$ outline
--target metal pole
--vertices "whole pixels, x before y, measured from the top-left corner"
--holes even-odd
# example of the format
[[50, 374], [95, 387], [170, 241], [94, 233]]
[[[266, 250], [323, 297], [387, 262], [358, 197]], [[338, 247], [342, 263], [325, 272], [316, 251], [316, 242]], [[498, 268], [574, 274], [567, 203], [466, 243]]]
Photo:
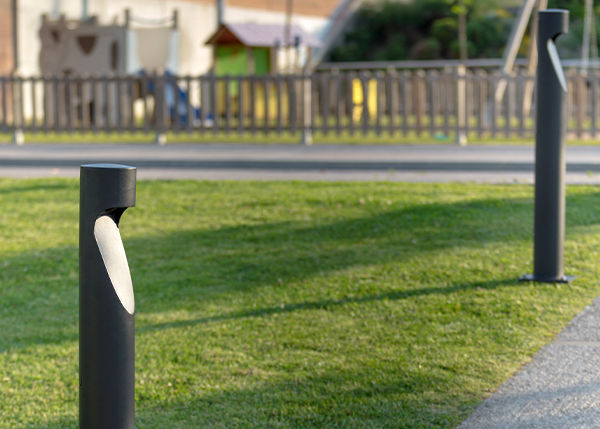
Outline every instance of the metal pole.
[[61, 9], [60, 0], [53, 0], [52, 9], [50, 16], [51, 16], [56, 19], [60, 17], [60, 11]]
[[227, 0], [217, 0], [217, 27], [219, 27], [223, 24], [225, 23], [225, 1]]
[[[503, 64], [502, 71], [505, 75], [511, 73], [528, 23], [534, 7], [538, 0], [524, 0], [511, 31], [505, 50], [503, 57]], [[507, 83], [506, 79], [502, 79], [497, 86], [495, 96], [495, 102], [500, 103], [504, 95], [506, 89]]]
[[468, 119], [466, 116], [466, 83], [465, 79], [466, 73], [466, 61], [468, 56], [467, 47], [466, 23], [467, 13], [466, 6], [464, 0], [459, 0], [458, 28], [458, 32], [460, 55], [460, 64], [457, 70], [458, 79], [457, 82], [457, 122], [456, 143], [463, 147], [467, 145], [466, 123]]
[[293, 10], [293, 0], [286, 0], [286, 11], [284, 32], [284, 36], [285, 42], [284, 40], [286, 51], [286, 72], [291, 74], [291, 22]]
[[[530, 35], [530, 40], [531, 40], [527, 55], [527, 63], [526, 72], [527, 76], [533, 76], [537, 68], [538, 57], [537, 46], [538, 18], [538, 11], [547, 9], [548, 0], [540, 0], [535, 4], [534, 15], [531, 26]], [[531, 112], [531, 107], [533, 100], [533, 95], [535, 83], [532, 79], [527, 79], [525, 85], [523, 100], [523, 116], [530, 116]], [[499, 103], [503, 97], [500, 97], [500, 101], [496, 101]]]
[[466, 146], [467, 144], [466, 121], [467, 123], [466, 110], [466, 68], [463, 64], [457, 67], [457, 120], [456, 143], [461, 146]]
[[80, 368], [79, 429], [134, 429], [134, 354], [134, 296], [128, 264], [118, 227], [121, 216], [127, 207], [135, 207], [136, 183], [136, 169], [129, 166], [110, 164], [81, 165], [80, 174], [79, 306], [79, 360]]
[[312, 134], [312, 80], [310, 75], [303, 74], [302, 81], [303, 109], [303, 125], [301, 139], [301, 144], [308, 146], [312, 145], [313, 141]]
[[[590, 48], [590, 41], [592, 22], [595, 18], [595, 15], [593, 11], [593, 0], [585, 0], [584, 30], [583, 41], [582, 57], [581, 70], [584, 75], [587, 76], [588, 66], [589, 68]], [[594, 43], [598, 43], [595, 40]]]
[[567, 101], [567, 88], [566, 81], [554, 41], [561, 34], [568, 32], [569, 12], [565, 10], [549, 9], [538, 13], [538, 31], [537, 44], [538, 48], [536, 145], [535, 185], [534, 246], [534, 274], [526, 275], [520, 279], [547, 282], [570, 282], [574, 277], [564, 275], [565, 192], [566, 153]]

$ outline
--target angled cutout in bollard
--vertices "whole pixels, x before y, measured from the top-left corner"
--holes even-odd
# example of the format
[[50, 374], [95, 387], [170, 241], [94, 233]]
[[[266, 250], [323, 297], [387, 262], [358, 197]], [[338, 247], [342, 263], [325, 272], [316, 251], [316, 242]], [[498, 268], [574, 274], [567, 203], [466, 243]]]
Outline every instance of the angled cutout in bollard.
[[94, 235], [108, 274], [115, 291], [123, 306], [130, 314], [134, 314], [135, 307], [133, 289], [131, 278], [124, 247], [119, 232], [118, 227], [113, 217], [106, 215], [102, 215], [96, 219], [94, 227]]
[[80, 384], [79, 429], [134, 429], [134, 388], [135, 376], [134, 315], [135, 307], [132, 283], [124, 247], [118, 229], [120, 218], [126, 208], [135, 206], [136, 186], [136, 171], [134, 167], [112, 164], [81, 165], [80, 179], [79, 302]]
[[569, 12], [565, 10], [549, 9], [538, 12], [538, 30], [537, 45], [539, 58], [537, 71], [536, 134], [534, 244], [534, 273], [522, 276], [520, 280], [547, 282], [571, 282], [575, 277], [564, 275], [565, 194], [567, 109], [567, 85], [554, 40], [562, 34], [568, 33], [569, 21]]
[[566, 94], [568, 91], [565, 75], [561, 63], [556, 46], [553, 39], [548, 39], [547, 44], [547, 48], [548, 52], [553, 68], [558, 79], [562, 89]]

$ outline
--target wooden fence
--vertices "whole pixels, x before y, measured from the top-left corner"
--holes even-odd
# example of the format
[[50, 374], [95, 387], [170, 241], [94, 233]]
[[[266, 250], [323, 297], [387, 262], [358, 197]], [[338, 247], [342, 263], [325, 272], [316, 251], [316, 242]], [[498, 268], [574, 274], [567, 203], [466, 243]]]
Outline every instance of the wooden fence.
[[[479, 138], [534, 137], [535, 105], [531, 102], [535, 94], [535, 78], [521, 71], [510, 75], [490, 73], [480, 69], [462, 75], [434, 70], [357, 72], [318, 72], [309, 76], [291, 75], [236, 77], [217, 77], [210, 75], [195, 77], [153, 76], [139, 77], [129, 76], [28, 78], [16, 77], [0, 77], [0, 132], [109, 131], [140, 131], [160, 134], [190, 132], [221, 134], [297, 134], [307, 138], [316, 133], [326, 135], [381, 134], [451, 138], [460, 131]], [[598, 138], [600, 73], [567, 70], [569, 131], [570, 138]]]

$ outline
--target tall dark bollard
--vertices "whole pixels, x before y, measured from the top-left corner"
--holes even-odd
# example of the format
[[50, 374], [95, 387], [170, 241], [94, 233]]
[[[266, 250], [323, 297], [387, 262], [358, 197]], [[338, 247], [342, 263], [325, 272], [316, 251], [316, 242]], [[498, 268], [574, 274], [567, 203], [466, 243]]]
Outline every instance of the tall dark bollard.
[[118, 226], [120, 218], [126, 208], [135, 206], [136, 188], [136, 171], [134, 167], [110, 164], [81, 165], [80, 176], [79, 305], [79, 334], [80, 394], [79, 417], [80, 429], [134, 429], [134, 358], [135, 354], [134, 339], [134, 297], [130, 273]]
[[570, 282], [574, 277], [564, 275], [565, 194], [567, 107], [567, 84], [554, 41], [560, 35], [568, 32], [569, 22], [569, 12], [565, 10], [551, 9], [539, 12], [537, 43], [539, 59], [537, 73], [536, 138], [535, 188], [534, 242], [534, 274], [526, 275], [520, 279], [546, 282]]

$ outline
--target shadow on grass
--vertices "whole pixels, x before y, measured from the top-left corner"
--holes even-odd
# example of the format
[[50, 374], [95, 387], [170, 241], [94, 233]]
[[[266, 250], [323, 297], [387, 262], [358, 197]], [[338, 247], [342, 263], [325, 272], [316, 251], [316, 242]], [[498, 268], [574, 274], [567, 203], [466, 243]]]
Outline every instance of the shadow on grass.
[[329, 309], [350, 304], [361, 304], [376, 301], [391, 300], [389, 301], [408, 299], [414, 297], [426, 296], [435, 294], [448, 295], [461, 291], [472, 289], [482, 289], [489, 290], [509, 285], [516, 286], [521, 283], [513, 277], [501, 280], [466, 283], [442, 287], [432, 287], [402, 291], [395, 291], [387, 293], [345, 298], [336, 300], [332, 299], [298, 303], [291, 303], [274, 307], [250, 310], [221, 315], [188, 320], [155, 324], [146, 324], [136, 330], [140, 332], [144, 332], [185, 327], [214, 322], [247, 318], [267, 317], [277, 314], [284, 314], [299, 311]]
[[[456, 204], [428, 204], [374, 213], [367, 216], [308, 226], [303, 222], [288, 222], [238, 226], [216, 230], [190, 230], [163, 237], [152, 237], [128, 240], [126, 245], [136, 285], [142, 300], [140, 306], [149, 311], [162, 311], [187, 302], [201, 292], [211, 297], [216, 293], [253, 290], [257, 287], [304, 280], [353, 267], [407, 261], [424, 253], [452, 252], [457, 248], [481, 247], [492, 242], [513, 242], [527, 240], [532, 236], [531, 202], [520, 200], [503, 201], [493, 200], [482, 200]], [[177, 283], [177, 289], [168, 286]]]
[[[408, 261], [420, 255], [453, 252], [460, 248], [481, 248], [489, 243], [520, 243], [531, 239], [533, 206], [530, 200], [487, 199], [453, 204], [426, 204], [397, 209], [377, 209], [362, 216], [308, 225], [304, 222], [286, 222], [239, 226], [214, 230], [198, 230], [187, 224], [190, 230], [162, 236], [129, 239], [125, 241], [141, 313], [168, 311], [224, 296], [232, 296], [270, 285], [285, 285], [353, 267]], [[234, 427], [391, 427], [390, 422], [414, 422], [403, 427], [454, 427], [475, 405], [479, 398], [453, 397], [450, 403], [431, 403], [423, 393], [460, 382], [458, 374], [448, 371], [434, 374], [405, 369], [392, 383], [377, 379], [377, 371], [366, 367], [362, 373], [327, 372], [298, 378], [293, 382], [254, 380], [251, 388], [203, 393], [195, 397], [178, 397], [176, 384], [169, 400], [140, 396], [138, 403], [138, 422], [140, 427]], [[22, 255], [8, 262], [0, 274], [0, 351], [35, 345], [77, 340], [77, 278], [66, 274], [77, 267], [77, 248], [70, 247]], [[339, 299], [319, 299], [259, 309], [250, 308], [210, 317], [140, 326], [139, 332], [167, 329], [235, 319], [252, 318], [385, 300], [402, 300], [420, 296], [445, 295], [476, 288], [492, 290], [504, 286], [518, 286], [515, 279], [503, 278], [410, 289], [384, 291]], [[600, 201], [598, 192], [569, 197], [569, 228], [599, 223], [600, 216], [595, 209]], [[51, 429], [77, 427], [76, 421], [65, 420], [38, 427]]]
[[[306, 377], [298, 377], [292, 381], [267, 383], [251, 379], [258, 377], [252, 373], [237, 375], [248, 380], [254, 387], [208, 393], [178, 399], [175, 393], [171, 399], [158, 404], [138, 389], [136, 403], [136, 427], [160, 429], [209, 428], [338, 428], [358, 427], [365, 428], [446, 428], [455, 427], [477, 406], [478, 401], [473, 397], [454, 398], [445, 404], [423, 398], [423, 393], [454, 383], [451, 379], [457, 378], [455, 374], [435, 374], [412, 371], [405, 371], [400, 379], [395, 379], [393, 383], [388, 379], [384, 381], [369, 367], [363, 371], [350, 373], [327, 372]], [[32, 429], [75, 429], [79, 426], [76, 419], [66, 419], [37, 426], [27, 426]], [[172, 386], [176, 393], [177, 385]]]
[[[141, 427], [158, 428], [168, 424], [170, 428], [200, 427], [205, 428], [368, 428], [453, 428], [474, 409], [477, 403], [473, 398], [464, 398], [441, 404], [423, 399], [421, 394], [449, 383], [446, 377], [429, 374], [410, 372], [404, 373], [402, 379], [396, 379], [393, 383], [381, 381], [369, 367], [364, 372], [348, 374], [333, 372], [298, 379], [292, 382], [270, 383], [256, 383], [258, 387], [206, 394], [181, 401], [174, 400], [157, 407], [138, 406], [137, 411], [137, 421]], [[457, 415], [456, 408], [463, 411]]]
[[[532, 201], [523, 199], [488, 199], [450, 204], [422, 204], [395, 210], [376, 208], [377, 212], [332, 222], [306, 226], [306, 222], [287, 222], [237, 226], [213, 230], [188, 230], [164, 236], [127, 239], [125, 244], [133, 276], [138, 312], [153, 313], [173, 310], [223, 296], [256, 290], [260, 287], [291, 283], [354, 267], [408, 261], [424, 253], [442, 254], [460, 248], [479, 248], [493, 242], [512, 243], [532, 239]], [[0, 274], [1, 289], [0, 294], [0, 351], [9, 348], [77, 340], [77, 248], [71, 247], [23, 254], [12, 260], [6, 260]], [[415, 295], [449, 294], [462, 289], [477, 287], [495, 287], [513, 280], [491, 280], [443, 287], [387, 292], [338, 300], [326, 299], [289, 304], [283, 308], [250, 309], [180, 323], [191, 324], [301, 310], [387, 299], [404, 299]], [[569, 220], [569, 227], [592, 224], [600, 221], [600, 215], [593, 209], [600, 201], [599, 193], [591, 193], [569, 198], [569, 210], [574, 213]], [[161, 325], [139, 328], [159, 330]], [[162, 327], [177, 326], [178, 321]], [[21, 323], [14, 324], [15, 316]]]

